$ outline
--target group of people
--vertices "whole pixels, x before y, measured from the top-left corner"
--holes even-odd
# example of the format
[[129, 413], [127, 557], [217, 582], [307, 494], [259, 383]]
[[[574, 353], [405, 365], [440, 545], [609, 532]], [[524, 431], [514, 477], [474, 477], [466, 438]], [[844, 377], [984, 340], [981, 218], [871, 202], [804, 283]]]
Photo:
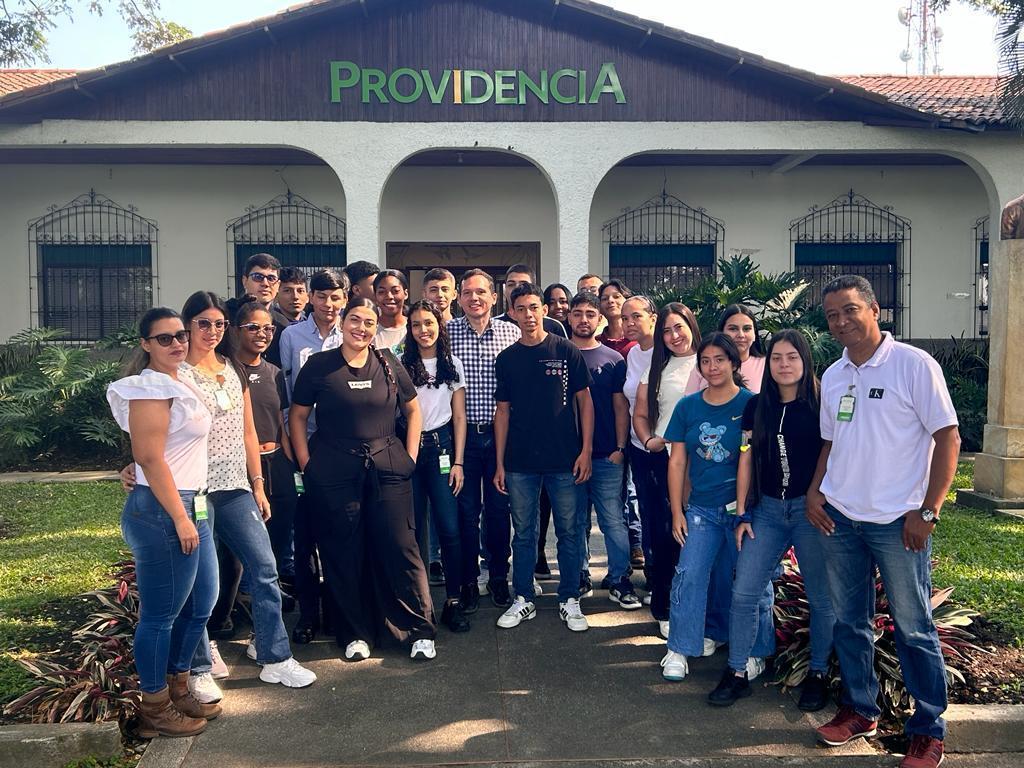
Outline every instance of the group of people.
[[[571, 632], [589, 629], [580, 599], [593, 595], [588, 547], [594, 510], [607, 548], [607, 598], [626, 611], [648, 606], [668, 647], [660, 665], [665, 680], [683, 680], [691, 657], [709, 656], [728, 642], [728, 663], [708, 703], [725, 707], [746, 696], [775, 649], [771, 582], [785, 553], [794, 547], [810, 602], [810, 666], [798, 707], [813, 712], [829, 702], [828, 666], [834, 650], [843, 680], [842, 706], [817, 737], [829, 746], [874, 733], [879, 714], [871, 635], [876, 564], [890, 596], [904, 678], [916, 704], [906, 768], [937, 765], [942, 756], [945, 673], [930, 610], [930, 538], [955, 469], [959, 443], [957, 420], [940, 369], [930, 356], [880, 330], [878, 304], [867, 280], [845, 275], [823, 287], [824, 315], [845, 352], [818, 383], [807, 338], [793, 328], [763, 338], [753, 310], [738, 304], [724, 309], [717, 330], [703, 337], [691, 309], [676, 302], [659, 307], [618, 280], [585, 274], [573, 292], [560, 283], [540, 289], [530, 266], [515, 264], [504, 276], [505, 315], [495, 316], [496, 282], [486, 271], [430, 269], [413, 304], [406, 274], [362, 261], [306, 276], [258, 253], [245, 264], [242, 298], [226, 302], [206, 291], [192, 295], [181, 311], [153, 308], [140, 320], [140, 349], [130, 374], [111, 385], [107, 396], [118, 423], [130, 433], [135, 464], [122, 473], [130, 490], [121, 525], [136, 559], [141, 600], [135, 650], [142, 692], [143, 735], [195, 734], [220, 713], [218, 678], [228, 673], [208, 632], [224, 621], [240, 586], [250, 595], [254, 632], [247, 649], [263, 681], [303, 688], [316, 677], [293, 658], [281, 615], [283, 601], [295, 597], [300, 613], [291, 641], [308, 644], [328, 623], [347, 660], [367, 659], [386, 634], [409, 646], [412, 659], [433, 659], [437, 622], [429, 586], [444, 581], [445, 598], [439, 620], [453, 632], [469, 631], [483, 594], [502, 610], [496, 625], [507, 630], [536, 617], [541, 578], [551, 573], [543, 554], [550, 519], [556, 536], [558, 616]], [[633, 567], [643, 567], [643, 598], [634, 589]]]

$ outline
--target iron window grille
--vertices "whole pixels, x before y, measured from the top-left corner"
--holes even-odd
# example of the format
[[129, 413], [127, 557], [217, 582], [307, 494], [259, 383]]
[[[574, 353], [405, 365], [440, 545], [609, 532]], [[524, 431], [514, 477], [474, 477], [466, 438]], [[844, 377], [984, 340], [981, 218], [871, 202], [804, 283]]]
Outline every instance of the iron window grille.
[[158, 229], [156, 223], [139, 215], [135, 206], [123, 207], [92, 189], [63, 206], [51, 205], [46, 214], [29, 222], [30, 286], [33, 325], [62, 329], [70, 341], [96, 341], [134, 323], [153, 303], [156, 274]]
[[974, 240], [974, 252], [975, 274], [974, 284], [975, 302], [975, 321], [976, 333], [978, 337], [986, 337], [989, 333], [989, 254], [989, 231], [990, 217], [986, 215], [977, 219], [973, 228]]
[[823, 286], [842, 274], [859, 274], [871, 282], [880, 306], [882, 325], [899, 337], [910, 336], [909, 306], [910, 286], [911, 226], [909, 220], [894, 213], [891, 206], [880, 207], [852, 190], [823, 206], [811, 206], [808, 214], [791, 222], [790, 232], [794, 270], [810, 284], [810, 300], [814, 303], [821, 303]]
[[682, 290], [714, 275], [716, 262], [722, 256], [725, 229], [722, 221], [713, 217], [703, 208], [694, 208], [663, 190], [660, 194], [608, 221], [603, 226], [603, 237], [608, 260], [610, 278], [620, 279], [636, 293], [662, 293]]
[[249, 206], [243, 215], [226, 224], [229, 265], [229, 282], [237, 293], [241, 293], [241, 280], [245, 262], [252, 255], [265, 252], [275, 257], [285, 266], [301, 268], [307, 275], [325, 268], [342, 269], [346, 263], [346, 222], [329, 207], [319, 207], [289, 189], [286, 193], [273, 199], [261, 206]]

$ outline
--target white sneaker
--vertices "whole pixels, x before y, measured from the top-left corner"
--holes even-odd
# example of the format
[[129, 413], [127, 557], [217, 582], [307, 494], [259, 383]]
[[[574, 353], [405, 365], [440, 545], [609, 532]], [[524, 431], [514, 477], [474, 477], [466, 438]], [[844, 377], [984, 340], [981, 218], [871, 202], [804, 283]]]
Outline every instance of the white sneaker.
[[578, 632], [586, 631], [589, 627], [587, 620], [582, 611], [578, 599], [574, 598], [570, 598], [565, 602], [559, 604], [559, 616], [566, 624], [571, 631]]
[[480, 574], [477, 579], [477, 584], [480, 595], [485, 595], [489, 594], [489, 571], [485, 570], [481, 570]]
[[503, 628], [512, 628], [518, 626], [523, 620], [532, 620], [536, 615], [536, 611], [535, 604], [522, 596], [517, 596], [510, 607], [501, 615], [497, 621], [497, 626]]
[[264, 665], [259, 676], [261, 681], [269, 683], [279, 683], [291, 688], [304, 688], [316, 681], [317, 677], [315, 673], [299, 664], [293, 656], [281, 662], [273, 663]]
[[229, 677], [229, 670], [221, 655], [216, 641], [209, 642], [212, 663], [210, 673], [214, 679], [225, 679]]
[[370, 656], [370, 650], [368, 644], [362, 640], [357, 640], [349, 643], [346, 647], [344, 655], [347, 660], [367, 660]]
[[675, 682], [683, 680], [688, 672], [687, 658], [683, 655], [669, 650], [660, 662], [662, 669], [663, 678]]
[[207, 704], [211, 704], [221, 701], [223, 697], [223, 693], [210, 672], [196, 675], [190, 675], [187, 684], [188, 689], [195, 698], [202, 703]]
[[758, 657], [749, 657], [746, 666], [748, 682], [754, 680], [764, 672], [766, 666], [764, 658]]
[[428, 639], [420, 639], [413, 643], [410, 656], [415, 660], [425, 660], [434, 659], [436, 655], [435, 641]]
[[251, 632], [246, 649], [246, 656], [251, 660], [258, 663], [258, 651], [255, 640], [255, 634]]
[[649, 592], [643, 596], [642, 601], [643, 605], [650, 606], [652, 601], [651, 593]]
[[533, 583], [534, 595], [539, 596], [543, 595], [543, 589], [542, 587], [536, 578], [534, 578]]
[[663, 638], [667, 640], [669, 636], [670, 626], [670, 622], [667, 620], [658, 620], [659, 628], [659, 633]]
[[708, 657], [714, 655], [718, 648], [719, 648], [726, 644], [724, 642], [716, 641], [711, 638], [705, 637], [703, 640], [703, 648], [702, 657]]

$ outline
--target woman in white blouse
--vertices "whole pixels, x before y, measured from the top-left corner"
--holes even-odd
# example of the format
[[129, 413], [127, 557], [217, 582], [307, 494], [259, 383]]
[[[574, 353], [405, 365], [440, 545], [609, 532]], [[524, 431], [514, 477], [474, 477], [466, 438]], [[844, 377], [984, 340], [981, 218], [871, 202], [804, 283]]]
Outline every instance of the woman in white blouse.
[[196, 494], [207, 484], [207, 441], [212, 417], [195, 392], [178, 378], [178, 368], [189, 348], [189, 334], [176, 311], [166, 308], [150, 309], [139, 322], [140, 349], [123, 378], [108, 386], [107, 398], [116, 422], [130, 435], [136, 482], [129, 494], [121, 518], [122, 533], [135, 558], [140, 604], [133, 651], [142, 694], [140, 736], [194, 736], [222, 711], [218, 704], [200, 704], [186, 689], [190, 664], [217, 596], [217, 561], [203, 499]]

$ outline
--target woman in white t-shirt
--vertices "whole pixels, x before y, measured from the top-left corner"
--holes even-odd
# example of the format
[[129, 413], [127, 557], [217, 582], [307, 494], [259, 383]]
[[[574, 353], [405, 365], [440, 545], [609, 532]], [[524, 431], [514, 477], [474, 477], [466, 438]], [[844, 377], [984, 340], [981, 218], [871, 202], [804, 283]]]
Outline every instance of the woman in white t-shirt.
[[[680, 548], [672, 536], [667, 484], [668, 454], [664, 433], [677, 403], [686, 395], [698, 390], [702, 379], [697, 371], [695, 351], [700, 341], [700, 329], [690, 308], [672, 301], [658, 312], [653, 333], [651, 364], [638, 383], [632, 420], [635, 437], [646, 455], [644, 480], [636, 480], [638, 487], [642, 484], [647, 488], [647, 519], [642, 522], [650, 541], [653, 564], [648, 567], [648, 582], [651, 594], [651, 613], [659, 623], [659, 632], [667, 638], [669, 621], [669, 593]], [[635, 478], [641, 473], [635, 469]]]
[[189, 349], [189, 335], [178, 313], [168, 308], [150, 309], [140, 320], [140, 351], [126, 373], [130, 374], [108, 385], [107, 399], [117, 424], [130, 435], [136, 480], [121, 515], [121, 529], [135, 559], [140, 605], [134, 644], [134, 656], [142, 694], [140, 737], [196, 735], [222, 710], [218, 704], [200, 704], [187, 690], [190, 663], [217, 597], [217, 558], [204, 506], [195, 501], [207, 478], [207, 444], [212, 418], [196, 392], [178, 378], [178, 369]]
[[423, 420], [420, 449], [416, 469], [412, 477], [416, 525], [422, 555], [426, 555], [428, 503], [439, 538], [447, 597], [442, 614], [442, 621], [452, 632], [464, 632], [471, 629], [464, 608], [469, 601], [461, 599], [476, 583], [473, 566], [479, 549], [479, 535], [476, 525], [461, 526], [456, 498], [464, 483], [463, 459], [466, 440], [465, 373], [461, 360], [453, 356], [446, 327], [438, 310], [428, 301], [418, 301], [410, 307], [406, 340], [401, 360], [415, 386]]

